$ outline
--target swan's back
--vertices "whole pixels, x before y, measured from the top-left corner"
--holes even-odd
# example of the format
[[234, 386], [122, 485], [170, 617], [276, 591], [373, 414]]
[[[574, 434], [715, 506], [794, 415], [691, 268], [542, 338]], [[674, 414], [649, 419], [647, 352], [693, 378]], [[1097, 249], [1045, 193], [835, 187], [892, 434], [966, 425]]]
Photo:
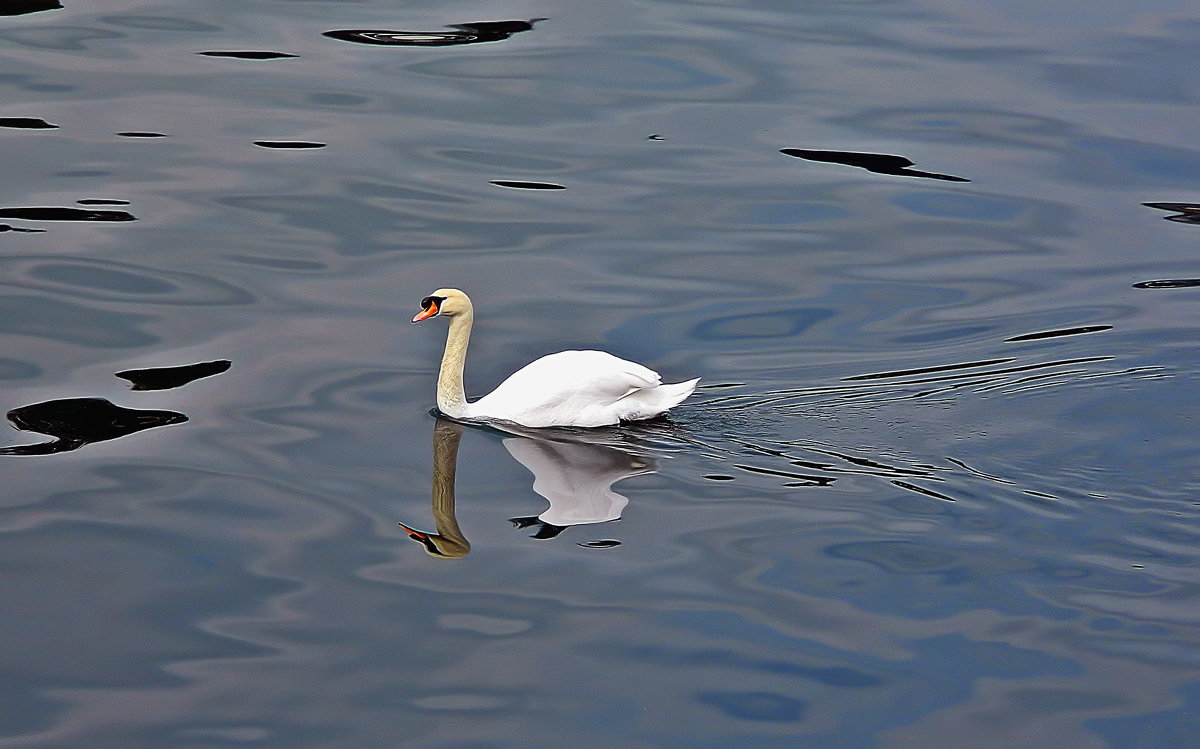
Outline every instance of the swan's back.
[[493, 392], [470, 405], [471, 417], [506, 420], [533, 427], [568, 425], [588, 427], [615, 424], [623, 420], [639, 420], [659, 415], [691, 394], [698, 380], [681, 383], [662, 385], [659, 374], [644, 366], [601, 351], [587, 350], [571, 350], [548, 355], [538, 359], [509, 376]]

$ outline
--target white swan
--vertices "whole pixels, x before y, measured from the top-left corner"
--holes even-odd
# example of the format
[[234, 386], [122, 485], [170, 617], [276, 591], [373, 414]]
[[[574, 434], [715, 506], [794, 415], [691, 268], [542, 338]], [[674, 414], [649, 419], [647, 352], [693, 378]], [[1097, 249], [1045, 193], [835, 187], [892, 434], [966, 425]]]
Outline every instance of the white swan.
[[466, 293], [456, 289], [440, 289], [421, 300], [421, 310], [412, 319], [413, 324], [438, 315], [451, 318], [437, 385], [437, 406], [446, 415], [456, 419], [506, 421], [530, 427], [570, 426], [579, 427], [598, 427], [658, 416], [687, 398], [694, 390], [699, 379], [664, 385], [659, 375], [648, 368], [601, 351], [581, 350], [564, 351], [539, 358], [509, 376], [491, 393], [474, 402], [467, 402], [464, 391], [463, 374], [467, 347], [473, 322], [473, 306]]

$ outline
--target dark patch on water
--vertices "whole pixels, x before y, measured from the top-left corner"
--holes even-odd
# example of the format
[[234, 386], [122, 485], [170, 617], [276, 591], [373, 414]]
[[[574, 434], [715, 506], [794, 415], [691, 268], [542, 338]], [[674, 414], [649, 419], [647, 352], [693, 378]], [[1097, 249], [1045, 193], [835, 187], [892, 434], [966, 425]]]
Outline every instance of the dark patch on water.
[[276, 149], [317, 149], [326, 147], [327, 144], [319, 142], [301, 141], [254, 141], [255, 145], [265, 148]]
[[204, 51], [196, 54], [212, 57], [257, 60], [262, 60], [292, 58], [299, 57], [296, 55], [288, 53], [266, 51]]
[[0, 5], [0, 16], [13, 16], [64, 8], [57, 0], [4, 0]]
[[47, 231], [43, 229], [36, 229], [17, 227], [5, 224], [0, 224], [0, 232], [38, 233], [44, 233]]
[[938, 180], [960, 182], [970, 182], [968, 179], [951, 175], [908, 169], [915, 163], [904, 157], [896, 155], [853, 152], [815, 150], [788, 148], [782, 149], [780, 153], [809, 161], [840, 164], [862, 168], [874, 173], [899, 176], [918, 177]]
[[160, 138], [167, 137], [165, 134], [151, 131], [125, 131], [116, 133], [117, 136], [129, 138]]
[[47, 122], [45, 119], [25, 117], [0, 117], [0, 127], [6, 128], [23, 129], [56, 129], [60, 126]]
[[1056, 337], [1071, 336], [1110, 330], [1114, 327], [1110, 325], [1095, 325], [1047, 331], [1025, 334], [1005, 339], [1008, 342], [1017, 342], [1037, 340]]
[[1163, 216], [1165, 220], [1182, 223], [1195, 224], [1200, 224], [1200, 204], [1161, 202], [1148, 202], [1143, 204], [1144, 206], [1166, 211], [1176, 212], [1175, 215]]
[[534, 24], [546, 18], [534, 18], [527, 21], [502, 21], [447, 25], [452, 31], [338, 30], [324, 31], [323, 36], [343, 41], [372, 45], [395, 46], [431, 46], [436, 47], [503, 41], [518, 33], [531, 30]]
[[565, 190], [565, 186], [554, 183], [530, 181], [506, 180], [494, 180], [489, 183], [502, 187], [516, 189], [539, 190]]
[[170, 367], [127, 370], [115, 373], [117, 377], [130, 381], [134, 390], [162, 390], [180, 387], [198, 379], [216, 375], [227, 371], [231, 365], [230, 360], [217, 360], [186, 365]]
[[730, 481], [735, 480], [735, 477], [721, 474], [707, 474], [702, 476], [705, 479], [713, 481]]
[[100, 398], [71, 398], [44, 402], [21, 407], [8, 412], [7, 419], [18, 429], [47, 435], [57, 438], [51, 442], [0, 448], [0, 455], [44, 455], [74, 450], [91, 443], [110, 440], [150, 428], [186, 422], [187, 416], [173, 411], [127, 409]]
[[937, 492], [908, 482], [893, 479], [892, 483], [897, 486], [923, 495], [942, 500], [951, 502], [955, 502], [956, 500], [946, 495]]
[[584, 542], [580, 542], [576, 545], [586, 548], [601, 549], [607, 549], [616, 547], [621, 545], [620, 541], [612, 539], [598, 539]]
[[38, 221], [81, 221], [124, 222], [133, 221], [137, 218], [125, 211], [97, 210], [89, 210], [67, 207], [17, 207], [15, 208], [0, 208], [0, 218], [8, 218]]
[[111, 199], [83, 199], [75, 201], [77, 204], [84, 205], [129, 205], [130, 201]]
[[1152, 280], [1133, 284], [1133, 288], [1146, 289], [1186, 288], [1195, 287], [1200, 287], [1200, 279], [1165, 279], [1163, 280]]

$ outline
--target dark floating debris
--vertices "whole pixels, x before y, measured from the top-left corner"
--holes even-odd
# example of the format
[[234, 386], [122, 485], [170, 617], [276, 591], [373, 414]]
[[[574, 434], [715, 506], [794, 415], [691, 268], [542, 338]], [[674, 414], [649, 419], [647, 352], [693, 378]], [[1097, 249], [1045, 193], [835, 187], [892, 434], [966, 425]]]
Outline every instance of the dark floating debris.
[[216, 375], [227, 371], [231, 365], [230, 360], [216, 360], [187, 365], [170, 367], [128, 370], [115, 373], [115, 376], [131, 381], [132, 390], [142, 391], [170, 389], [180, 387], [198, 379]]
[[621, 545], [620, 541], [612, 539], [598, 539], [584, 542], [580, 542], [576, 545], [586, 548], [601, 549], [613, 548]]
[[1176, 215], [1164, 216], [1165, 220], [1182, 223], [1195, 224], [1200, 224], [1200, 204], [1161, 202], [1148, 202], [1141, 205], [1161, 210], [1176, 212]]
[[165, 134], [156, 132], [142, 131], [128, 131], [115, 133], [120, 137], [135, 138], [158, 138], [167, 137]]
[[516, 189], [543, 190], [565, 190], [565, 186], [553, 183], [529, 181], [509, 180], [494, 180], [489, 183], [502, 187]]
[[60, 126], [55, 125], [39, 118], [19, 117], [0, 117], [0, 127], [19, 129], [56, 129]]
[[56, 0], [4, 0], [4, 2], [0, 2], [0, 16], [13, 16], [43, 11], [58, 9], [62, 9], [63, 6]]
[[83, 199], [75, 201], [77, 204], [84, 205], [129, 205], [130, 201], [111, 199]]
[[278, 149], [317, 149], [326, 147], [327, 143], [304, 141], [254, 141], [255, 145], [265, 148]]
[[546, 18], [534, 18], [527, 21], [498, 21], [448, 25], [449, 31], [334, 30], [324, 32], [323, 36], [343, 41], [365, 44], [389, 46], [447, 46], [502, 41], [517, 33], [531, 30], [534, 24]]
[[1181, 288], [1196, 287], [1200, 287], [1200, 279], [1166, 279], [1164, 280], [1152, 280], [1133, 284], [1133, 288], [1148, 289]]
[[647, 136], [647, 140], [655, 140], [660, 141], [665, 140], [664, 136], [657, 134], [651, 134]]
[[858, 375], [842, 378], [843, 382], [881, 379], [917, 375], [972, 368], [976, 368], [1007, 363], [1013, 361], [1012, 357], [1011, 358], [993, 359], [936, 366]]
[[5, 224], [0, 224], [0, 232], [38, 233], [45, 233], [46, 230], [42, 229], [36, 229], [17, 227]]
[[17, 429], [49, 435], [57, 439], [51, 442], [0, 448], [0, 455], [45, 455], [78, 449], [86, 444], [109, 440], [155, 427], [186, 422], [188, 418], [184, 414], [168, 411], [127, 409], [100, 398], [74, 398], [49, 401], [25, 406], [8, 412], [7, 418]]
[[1037, 340], [1056, 337], [1070, 336], [1110, 330], [1114, 327], [1110, 325], [1095, 325], [1064, 329], [1039, 332], [1021, 335], [1005, 339], [1006, 342], [1017, 342]]
[[899, 480], [893, 480], [891, 483], [899, 487], [927, 496], [941, 500], [951, 502], [957, 502], [954, 498], [948, 496], [920, 486]]
[[735, 480], [735, 477], [727, 475], [717, 474], [708, 474], [703, 476], [704, 479], [715, 481], [730, 481]]
[[297, 55], [286, 53], [267, 51], [205, 51], [197, 53], [202, 56], [243, 59], [260, 60], [292, 58], [297, 58]]
[[10, 218], [40, 221], [87, 221], [120, 222], [135, 221], [136, 217], [124, 211], [106, 210], [91, 210], [67, 207], [27, 207], [25, 208], [0, 208], [0, 218]]
[[789, 148], [782, 149], [780, 153], [809, 161], [840, 164], [862, 168], [874, 173], [901, 176], [906, 176], [957, 182], [969, 182], [970, 180], [956, 176], [909, 169], [915, 163], [904, 157], [896, 155]]

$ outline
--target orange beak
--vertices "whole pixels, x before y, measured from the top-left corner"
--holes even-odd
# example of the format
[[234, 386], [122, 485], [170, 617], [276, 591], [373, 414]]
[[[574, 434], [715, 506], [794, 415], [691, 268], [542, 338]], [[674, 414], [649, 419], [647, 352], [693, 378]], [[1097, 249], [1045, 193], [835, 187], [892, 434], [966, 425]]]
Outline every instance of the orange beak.
[[423, 309], [412, 318], [412, 323], [416, 323], [429, 318], [438, 314], [439, 310], [438, 304], [435, 300], [429, 307]]

